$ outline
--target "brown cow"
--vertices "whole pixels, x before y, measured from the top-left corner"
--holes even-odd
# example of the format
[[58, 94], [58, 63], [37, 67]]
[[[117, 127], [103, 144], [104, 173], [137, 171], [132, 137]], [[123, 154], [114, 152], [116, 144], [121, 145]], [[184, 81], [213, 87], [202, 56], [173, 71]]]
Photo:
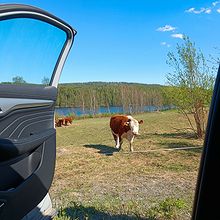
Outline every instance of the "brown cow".
[[143, 124], [143, 120], [138, 121], [131, 116], [129, 115], [114, 115], [116, 116], [112, 116], [110, 120], [110, 126], [116, 145], [115, 147], [118, 149], [121, 149], [121, 146], [123, 142], [123, 138], [125, 138], [129, 141], [130, 151], [133, 152], [133, 148], [132, 144], [135, 137], [135, 136], [139, 135], [139, 124]]
[[68, 116], [70, 117], [57, 118], [55, 121], [55, 126], [58, 127], [62, 127], [62, 125], [68, 126], [66, 125], [71, 124], [72, 124], [73, 118], [74, 117]]
[[68, 126], [67, 125], [69, 124], [67, 123], [72, 124], [73, 118], [74, 117], [68, 116], [70, 117], [65, 117], [64, 120], [64, 125]]

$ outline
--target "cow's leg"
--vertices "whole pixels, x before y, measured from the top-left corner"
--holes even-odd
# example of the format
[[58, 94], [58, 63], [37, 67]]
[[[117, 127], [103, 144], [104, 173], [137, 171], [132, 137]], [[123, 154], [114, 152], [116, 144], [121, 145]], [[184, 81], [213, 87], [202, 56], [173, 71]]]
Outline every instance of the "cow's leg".
[[121, 136], [119, 138], [120, 147], [119, 148], [121, 149], [123, 142], [123, 140]]
[[112, 134], [114, 138], [116, 144], [117, 141], [117, 137], [113, 132]]
[[129, 141], [130, 151], [133, 152], [133, 144], [134, 136], [133, 136], [129, 138]]
[[118, 149], [120, 149], [120, 139], [119, 135], [117, 135], [116, 142], [116, 146], [114, 146]]
[[119, 149], [120, 147], [120, 140], [119, 135], [112, 133], [115, 141], [116, 146], [115, 144], [115, 148]]

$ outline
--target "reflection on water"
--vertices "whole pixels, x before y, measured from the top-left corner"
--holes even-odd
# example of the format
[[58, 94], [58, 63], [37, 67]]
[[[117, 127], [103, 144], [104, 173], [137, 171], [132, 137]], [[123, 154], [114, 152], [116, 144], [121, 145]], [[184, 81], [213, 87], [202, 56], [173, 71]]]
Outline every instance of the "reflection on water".
[[[55, 113], [59, 114], [57, 115], [62, 115], [66, 116], [72, 114], [77, 115], [75, 116], [87, 115], [102, 114], [109, 113], [113, 114], [116, 113], [120, 113], [125, 114], [123, 113], [130, 114], [137, 112], [135, 111], [131, 108], [126, 110], [124, 110], [122, 106], [112, 106], [110, 107], [100, 107], [95, 110], [85, 109], [83, 110], [82, 108], [78, 107], [56, 107], [55, 109]], [[139, 112], [151, 112], [161, 110], [167, 110], [173, 108], [170, 106], [160, 106], [162, 107], [154, 106], [143, 106], [142, 111]]]

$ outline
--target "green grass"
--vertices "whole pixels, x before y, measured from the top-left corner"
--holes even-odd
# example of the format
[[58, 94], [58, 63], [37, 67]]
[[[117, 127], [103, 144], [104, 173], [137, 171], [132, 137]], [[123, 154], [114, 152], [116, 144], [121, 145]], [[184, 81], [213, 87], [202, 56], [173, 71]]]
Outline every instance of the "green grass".
[[170, 151], [163, 151], [163, 149], [185, 147], [197, 147], [202, 145], [202, 141], [195, 139], [194, 135], [185, 129], [188, 125], [183, 116], [174, 111], [147, 113], [135, 116], [138, 120], [143, 119], [145, 123], [140, 125], [140, 130], [141, 136], [134, 140], [134, 151], [138, 151], [143, 153], [130, 153], [127, 141], [124, 141], [121, 152], [117, 152], [114, 147], [114, 141], [109, 126], [109, 117], [101, 118], [90, 118], [79, 120], [75, 120], [71, 126], [57, 128], [57, 159], [55, 177], [50, 192], [54, 204], [60, 211], [55, 220], [76, 219], [189, 219], [192, 207], [197, 175], [201, 153], [201, 149]]
[[125, 202], [113, 197], [111, 201], [110, 199], [107, 204], [107, 200], [101, 201], [93, 201], [92, 206], [89, 204], [84, 204], [75, 202], [71, 202], [67, 208], [60, 208], [58, 215], [54, 220], [61, 220], [84, 219], [119, 219], [117, 220], [123, 219], [127, 220], [134, 219], [144, 219], [153, 220], [162, 219], [166, 220], [173, 219], [181, 219], [181, 212], [186, 209], [186, 204], [184, 200], [180, 199], [170, 198], [166, 198], [165, 200], [158, 202], [152, 202], [153, 205], [149, 209], [144, 210], [140, 207], [144, 206], [143, 202], [133, 201], [129, 201]]

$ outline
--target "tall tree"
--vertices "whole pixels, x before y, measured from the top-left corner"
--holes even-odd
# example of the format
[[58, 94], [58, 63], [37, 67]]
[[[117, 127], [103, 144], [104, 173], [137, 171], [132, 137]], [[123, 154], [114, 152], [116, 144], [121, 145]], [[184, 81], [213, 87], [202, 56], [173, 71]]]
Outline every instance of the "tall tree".
[[47, 85], [49, 85], [50, 81], [50, 79], [49, 78], [44, 76], [41, 82], [42, 84], [46, 86]]
[[[189, 37], [184, 36], [182, 45], [177, 44], [175, 53], [169, 52], [167, 56], [167, 64], [173, 68], [173, 73], [169, 73], [166, 77], [169, 86], [167, 90], [167, 93], [173, 104], [185, 115], [188, 120], [189, 124], [196, 134], [198, 138], [202, 138], [205, 132], [207, 111], [210, 104], [213, 88], [214, 80], [214, 76], [210, 74], [210, 69], [207, 64], [206, 60], [201, 50], [196, 49], [195, 43], [190, 41]], [[191, 117], [192, 114], [195, 123], [195, 127]]]
[[22, 76], [16, 76], [12, 78], [12, 82], [15, 84], [23, 84], [27, 82], [23, 79], [23, 77]]

